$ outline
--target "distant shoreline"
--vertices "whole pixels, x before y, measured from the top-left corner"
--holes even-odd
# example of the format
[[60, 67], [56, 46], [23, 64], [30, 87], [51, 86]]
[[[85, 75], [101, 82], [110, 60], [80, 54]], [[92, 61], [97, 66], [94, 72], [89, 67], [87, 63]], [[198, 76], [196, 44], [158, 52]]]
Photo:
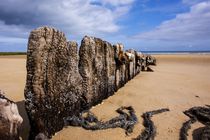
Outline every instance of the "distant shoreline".
[[0, 52], [0, 56], [11, 55], [27, 55], [27, 52]]
[[210, 53], [210, 51], [141, 51], [146, 54], [150, 54], [153, 55], [151, 54], [158, 55], [182, 55], [187, 54], [185, 55], [190, 54], [194, 54], [209, 55]]
[[[210, 51], [140, 51], [145, 54], [158, 55], [182, 55], [186, 54], [184, 55], [191, 54], [197, 54], [206, 55], [210, 55]], [[27, 52], [0, 52], [0, 56], [16, 55], [27, 55]]]

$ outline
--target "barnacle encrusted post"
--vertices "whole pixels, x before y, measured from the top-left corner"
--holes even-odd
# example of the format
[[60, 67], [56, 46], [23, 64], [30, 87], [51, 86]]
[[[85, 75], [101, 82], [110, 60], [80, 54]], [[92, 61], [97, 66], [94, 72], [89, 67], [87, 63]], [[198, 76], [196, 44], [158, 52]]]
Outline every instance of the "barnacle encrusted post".
[[83, 103], [81, 87], [82, 85], [82, 80], [78, 70], [78, 65], [77, 44], [73, 42], [67, 42], [65, 35], [61, 32], [55, 29], [47, 27], [42, 27], [32, 31], [30, 35], [28, 44], [27, 61], [27, 78], [25, 90], [26, 108], [30, 120], [31, 128], [31, 136], [32, 140], [38, 133], [43, 133], [49, 137], [53, 135], [57, 131], [63, 128], [63, 117], [68, 116], [74, 113], [80, 112], [82, 101]]

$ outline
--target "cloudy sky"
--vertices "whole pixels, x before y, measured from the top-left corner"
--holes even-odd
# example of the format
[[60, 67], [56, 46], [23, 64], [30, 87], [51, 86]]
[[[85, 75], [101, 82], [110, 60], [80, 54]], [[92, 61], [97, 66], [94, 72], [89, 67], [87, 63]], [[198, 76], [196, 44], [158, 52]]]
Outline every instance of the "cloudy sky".
[[28, 38], [30, 31], [40, 26], [51, 26], [57, 28], [65, 33], [68, 40], [76, 40], [80, 45], [80, 41], [84, 35], [96, 36], [113, 43], [122, 42], [127, 48], [133, 48], [137, 50], [148, 51], [179, 51], [210, 50], [210, 0], [1, 0], [0, 5], [0, 51], [26, 51]]

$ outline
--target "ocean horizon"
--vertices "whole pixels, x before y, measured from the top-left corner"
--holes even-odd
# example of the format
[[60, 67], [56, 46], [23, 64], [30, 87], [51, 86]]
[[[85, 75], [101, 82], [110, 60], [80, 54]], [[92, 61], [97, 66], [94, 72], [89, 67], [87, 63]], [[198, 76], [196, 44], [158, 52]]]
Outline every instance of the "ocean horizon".
[[208, 51], [141, 51], [142, 53], [149, 54], [210, 54], [210, 50]]
[[[173, 54], [210, 54], [210, 50], [208, 51], [138, 51], [143, 53], [146, 54], [156, 54], [154, 55], [163, 54], [170, 54], [168, 55]], [[28, 53], [25, 51], [0, 51], [0, 55], [25, 55]]]

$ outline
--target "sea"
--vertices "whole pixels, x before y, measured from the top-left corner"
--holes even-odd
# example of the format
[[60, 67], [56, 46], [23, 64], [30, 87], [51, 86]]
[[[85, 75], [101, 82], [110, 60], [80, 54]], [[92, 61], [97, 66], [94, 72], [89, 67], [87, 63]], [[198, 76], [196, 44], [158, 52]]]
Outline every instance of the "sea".
[[[170, 54], [168, 55], [173, 54], [205, 54], [203, 55], [207, 54], [210, 55], [210, 50], [208, 51], [138, 51], [143, 53], [146, 54], [155, 54], [153, 55], [164, 54], [164, 55], [167, 54], [165, 55]], [[1, 49], [0, 51], [0, 55], [19, 55], [23, 54], [21, 55], [26, 55], [27, 52], [14, 52], [16, 51], [12, 52], [8, 51], [9, 52], [5, 51], [1, 52]]]
[[210, 51], [141, 51], [142, 53], [149, 54], [210, 54]]

